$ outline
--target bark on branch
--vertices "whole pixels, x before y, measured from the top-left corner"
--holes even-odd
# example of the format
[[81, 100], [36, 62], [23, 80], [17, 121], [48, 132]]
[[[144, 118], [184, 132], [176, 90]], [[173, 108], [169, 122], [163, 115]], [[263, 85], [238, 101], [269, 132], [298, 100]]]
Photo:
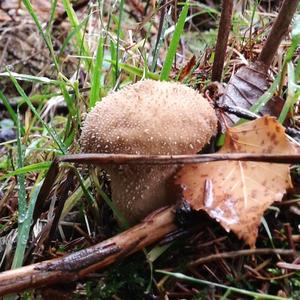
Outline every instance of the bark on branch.
[[177, 227], [175, 223], [175, 206], [170, 206], [157, 211], [152, 214], [141, 223], [116, 236], [90, 247], [57, 259], [49, 260], [20, 268], [0, 273], [0, 296], [23, 291], [29, 288], [34, 288], [51, 285], [60, 282], [74, 281], [85, 276], [90, 273], [103, 268], [115, 262], [116, 260], [129, 255], [149, 245], [162, 239], [165, 235], [174, 231]]
[[268, 37], [258, 58], [259, 61], [264, 63], [268, 69], [272, 61], [283, 38], [287, 32], [290, 24], [298, 6], [299, 0], [284, 0], [278, 15], [273, 25], [270, 33]]
[[221, 16], [218, 29], [218, 33], [216, 46], [215, 51], [215, 57], [212, 69], [212, 81], [221, 81], [226, 52], [228, 41], [229, 34], [231, 29], [231, 21], [233, 9], [233, 0], [223, 0]]

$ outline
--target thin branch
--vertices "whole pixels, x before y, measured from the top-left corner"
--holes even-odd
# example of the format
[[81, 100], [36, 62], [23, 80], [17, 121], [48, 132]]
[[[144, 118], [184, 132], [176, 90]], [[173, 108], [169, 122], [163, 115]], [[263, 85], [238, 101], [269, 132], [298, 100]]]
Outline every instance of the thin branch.
[[258, 60], [265, 64], [268, 69], [271, 63], [274, 57], [281, 42], [281, 41], [287, 32], [292, 19], [296, 11], [299, 1], [300, 0], [284, 0], [275, 22], [272, 27], [271, 32], [268, 37], [266, 41], [258, 58]]
[[227, 46], [229, 34], [231, 29], [231, 21], [233, 9], [233, 0], [223, 0], [222, 6], [222, 10], [219, 24], [217, 41], [215, 51], [215, 57], [212, 69], [212, 81], [221, 81], [223, 68], [224, 64]]
[[89, 154], [83, 153], [85, 154], [77, 154], [61, 156], [56, 159], [60, 162], [68, 162], [92, 165], [123, 164], [140, 164], [155, 165], [178, 164], [189, 164], [204, 163], [208, 162], [229, 160], [232, 161], [250, 161], [263, 162], [287, 164], [295, 164], [300, 162], [300, 154], [291, 154], [287, 155], [283, 154], [258, 154], [240, 153], [204, 154], [182, 155], [142, 155], [120, 154], [105, 154], [93, 153]]
[[293, 255], [294, 251], [295, 250], [289, 249], [280, 249], [266, 248], [262, 248], [260, 249], [247, 249], [227, 252], [214, 254], [204, 257], [202, 257], [196, 260], [189, 263], [188, 265], [189, 267], [193, 267], [213, 261], [220, 259], [227, 258], [231, 258], [243, 256], [258, 255], [272, 255], [270, 254], [277, 255], [288, 256]]
[[139, 224], [107, 240], [90, 247], [65, 256], [64, 257], [42, 262], [16, 269], [0, 273], [0, 296], [12, 293], [20, 292], [30, 288], [34, 288], [51, 285], [60, 282], [64, 282], [73, 281], [83, 277], [90, 273], [103, 268], [122, 258], [142, 249], [147, 246], [160, 240], [167, 234], [177, 229], [175, 222], [175, 209], [173, 205], [156, 211]]

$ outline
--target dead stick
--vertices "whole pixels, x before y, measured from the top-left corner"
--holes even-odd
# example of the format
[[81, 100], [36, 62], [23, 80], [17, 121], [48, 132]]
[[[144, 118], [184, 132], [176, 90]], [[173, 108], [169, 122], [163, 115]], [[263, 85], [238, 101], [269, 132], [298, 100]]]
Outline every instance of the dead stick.
[[258, 255], [272, 255], [270, 254], [277, 255], [288, 256], [293, 255], [294, 251], [291, 249], [280, 249], [266, 248], [262, 248], [260, 249], [247, 249], [235, 251], [220, 253], [214, 254], [204, 257], [202, 257], [196, 260], [189, 263], [188, 265], [189, 267], [193, 267], [210, 262], [216, 260], [224, 258], [231, 258], [243, 256]]
[[275, 22], [272, 27], [271, 32], [268, 37], [266, 41], [258, 58], [258, 60], [262, 62], [269, 68], [270, 65], [275, 55], [280, 44], [282, 39], [287, 32], [289, 26], [298, 6], [299, 0], [284, 0]]
[[231, 27], [231, 21], [233, 9], [233, 0], [223, 0], [222, 6], [222, 10], [218, 30], [218, 34], [216, 46], [215, 51], [215, 57], [212, 69], [212, 81], [221, 81], [222, 74], [224, 63], [229, 35]]
[[115, 262], [116, 260], [129, 255], [161, 239], [167, 234], [175, 230], [177, 227], [175, 223], [175, 207], [171, 206], [159, 210], [147, 217], [144, 221], [122, 233], [88, 248], [68, 255], [64, 257], [42, 262], [16, 269], [0, 273], [0, 296], [12, 293], [20, 292], [30, 288], [34, 288], [51, 285], [60, 282], [74, 281], [85, 276], [90, 273], [103, 268]]
[[57, 158], [57, 162], [70, 162], [84, 164], [93, 164], [97, 165], [112, 164], [146, 164], [155, 165], [178, 164], [189, 164], [204, 163], [208, 162], [229, 160], [230, 161], [250, 161], [274, 163], [295, 164], [300, 162], [300, 154], [264, 154], [234, 153], [224, 153], [220, 154], [218, 153], [210, 154], [178, 155], [145, 155], [123, 154], [114, 154], [84, 153], [82, 154], [77, 154], [61, 156]]

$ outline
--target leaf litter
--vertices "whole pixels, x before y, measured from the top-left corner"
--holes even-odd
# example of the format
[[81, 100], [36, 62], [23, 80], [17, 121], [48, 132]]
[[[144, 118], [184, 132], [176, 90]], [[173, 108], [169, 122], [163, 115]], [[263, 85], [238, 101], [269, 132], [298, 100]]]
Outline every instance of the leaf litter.
[[[264, 211], [275, 201], [281, 201], [287, 189], [292, 187], [289, 166], [280, 164], [272, 163], [229, 161], [219, 161], [185, 166], [176, 175], [175, 184], [181, 186], [183, 198], [196, 210], [203, 210], [212, 218], [219, 222], [226, 231], [232, 231], [245, 241], [251, 248], [255, 247], [258, 230]], [[284, 127], [273, 117], [266, 116], [256, 120], [228, 129], [226, 133], [224, 146], [220, 149], [219, 153], [244, 153], [297, 154], [296, 145], [286, 136]]]
[[[248, 109], [253, 109], [253, 105], [257, 105], [257, 101], [266, 93], [269, 88], [268, 75], [268, 70], [281, 42], [287, 31], [293, 17], [296, 11], [299, 0], [295, 1], [284, 1], [282, 5], [279, 13], [272, 27], [272, 29], [263, 47], [257, 60], [246, 66], [241, 67], [230, 79], [223, 95], [219, 101], [219, 106]], [[278, 112], [280, 112], [284, 102], [278, 97], [273, 97], [269, 94], [267, 102], [259, 109], [260, 115], [270, 114], [268, 115], [278, 116]], [[236, 123], [240, 119], [233, 114], [227, 113], [225, 119], [229, 125]], [[297, 46], [291, 46], [291, 58]], [[274, 94], [275, 90], [271, 93]]]

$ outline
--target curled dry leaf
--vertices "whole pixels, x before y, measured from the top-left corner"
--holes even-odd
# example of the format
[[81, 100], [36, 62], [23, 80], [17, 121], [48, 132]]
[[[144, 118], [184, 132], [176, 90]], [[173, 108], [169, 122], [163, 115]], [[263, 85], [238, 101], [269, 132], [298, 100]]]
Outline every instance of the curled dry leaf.
[[[258, 62], [253, 63], [248, 66], [243, 66], [233, 75], [228, 83], [223, 95], [219, 101], [219, 106], [221, 107], [225, 105], [234, 108], [236, 107], [248, 110], [251, 106], [255, 104], [258, 99], [264, 94], [269, 87], [269, 84], [267, 80], [268, 75], [267, 73], [268, 69], [262, 62], [256, 61]], [[263, 115], [267, 115], [278, 116], [283, 104], [280, 98], [274, 97], [261, 109], [260, 114]], [[232, 114], [227, 113], [226, 116], [227, 116], [226, 120], [229, 125], [236, 123], [240, 118]]]
[[182, 82], [190, 73], [193, 67], [195, 67], [196, 61], [196, 57], [194, 54], [186, 65], [185, 65], [180, 73], [179, 77], [179, 81]]
[[[250, 246], [254, 247], [260, 222], [264, 212], [274, 201], [281, 201], [286, 189], [292, 186], [290, 177], [289, 166], [280, 164], [255, 162], [227, 161], [220, 161], [194, 165], [185, 165], [176, 176], [176, 184], [181, 186], [183, 197], [195, 210], [203, 210], [220, 223], [227, 232], [231, 230], [246, 241]], [[296, 154], [296, 147], [288, 139], [282, 126], [273, 117], [267, 116], [233, 128], [229, 128], [226, 134], [224, 146], [219, 152], [224, 153], [240, 152], [251, 153]]]

